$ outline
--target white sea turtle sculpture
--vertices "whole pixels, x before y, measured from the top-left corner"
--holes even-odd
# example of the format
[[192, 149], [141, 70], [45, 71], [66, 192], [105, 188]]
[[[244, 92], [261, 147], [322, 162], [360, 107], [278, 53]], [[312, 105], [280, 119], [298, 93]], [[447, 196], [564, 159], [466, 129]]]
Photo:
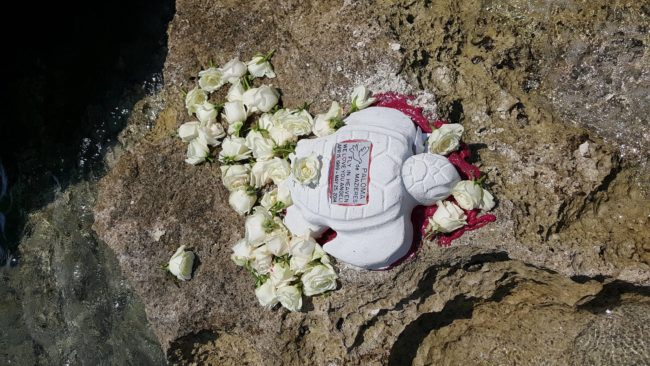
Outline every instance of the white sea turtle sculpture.
[[337, 237], [322, 247], [326, 252], [340, 260], [365, 269], [380, 269], [386, 267], [407, 254], [412, 243], [413, 231], [410, 219], [413, 208], [418, 204], [429, 205], [438, 200], [448, 197], [453, 186], [460, 178], [456, 170], [445, 157], [428, 153], [413, 155], [422, 150], [423, 141], [418, 141], [418, 131], [408, 116], [395, 109], [380, 107], [372, 107], [352, 114], [345, 120], [346, 125], [330, 136], [321, 138], [300, 140], [296, 149], [296, 158], [304, 157], [315, 153], [322, 162], [319, 180], [316, 184], [303, 185], [289, 178], [286, 183], [291, 193], [294, 204], [287, 209], [285, 224], [294, 235], [312, 235], [317, 237], [329, 227], [337, 232]]

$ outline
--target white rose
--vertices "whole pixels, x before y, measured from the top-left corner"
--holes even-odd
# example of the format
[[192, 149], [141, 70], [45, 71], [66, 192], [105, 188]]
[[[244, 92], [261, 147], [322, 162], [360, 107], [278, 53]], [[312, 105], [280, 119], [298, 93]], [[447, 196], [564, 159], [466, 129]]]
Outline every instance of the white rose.
[[199, 134], [199, 130], [200, 124], [196, 120], [191, 122], [187, 122], [181, 125], [178, 130], [178, 134], [181, 139], [185, 142], [189, 142], [197, 138]]
[[438, 201], [437, 204], [438, 207], [435, 213], [429, 219], [429, 230], [437, 231], [439, 232], [448, 233], [460, 228], [467, 224], [466, 221], [466, 216], [460, 207], [451, 202], [443, 201]]
[[204, 102], [203, 104], [197, 106], [195, 112], [197, 119], [204, 125], [206, 125], [216, 121], [217, 112], [213, 104], [208, 102]]
[[323, 264], [330, 264], [330, 259], [326, 252], [323, 250], [321, 245], [316, 245], [315, 249], [314, 247], [314, 252], [312, 257], [312, 261], [316, 261], [317, 260], [321, 262]]
[[[276, 256], [280, 257], [289, 253], [289, 238], [287, 230], [282, 226], [268, 233], [265, 239], [266, 245], [269, 251]], [[276, 217], [274, 225], [283, 225], [280, 219]]]
[[478, 184], [473, 181], [469, 180], [465, 180], [457, 183], [453, 188], [451, 193], [459, 206], [466, 210], [471, 210], [479, 207], [482, 201], [483, 190]]
[[492, 194], [488, 191], [484, 189], [483, 190], [483, 195], [481, 203], [479, 207], [481, 209], [487, 211], [491, 210], [495, 205], [494, 198]]
[[245, 266], [252, 257], [253, 253], [253, 248], [245, 239], [241, 239], [232, 247], [233, 253], [231, 256], [231, 258], [236, 265], [241, 266]]
[[229, 89], [226, 97], [227, 101], [231, 102], [238, 101], [242, 102], [242, 97], [245, 90], [241, 82], [242, 81], [238, 81], [234, 83], [233, 83]]
[[335, 289], [337, 276], [337, 275], [330, 265], [317, 265], [310, 268], [305, 271], [301, 278], [303, 285], [303, 290], [306, 296], [311, 296], [323, 293]]
[[241, 188], [231, 192], [229, 198], [229, 204], [239, 215], [243, 215], [249, 212], [254, 205], [257, 200], [257, 196], [253, 193], [252, 195], [247, 188]]
[[274, 149], [275, 145], [272, 139], [267, 138], [259, 131], [250, 131], [246, 137], [246, 144], [252, 152], [254, 157], [258, 160], [266, 160], [271, 159], [274, 155]]
[[185, 105], [188, 111], [189, 116], [190, 115], [196, 112], [196, 108], [201, 105], [207, 101], [207, 95], [204, 91], [200, 89], [196, 87], [191, 90], [186, 94], [185, 101]]
[[292, 257], [300, 257], [309, 259], [311, 262], [316, 246], [318, 245], [314, 239], [309, 236], [301, 236], [297, 237], [292, 237], [290, 244], [290, 253]]
[[193, 139], [189, 144], [187, 150], [185, 162], [190, 164], [195, 165], [202, 163], [208, 157], [210, 152], [207, 141], [199, 136], [199, 138]]
[[199, 72], [199, 85], [202, 90], [209, 93], [214, 91], [218, 89], [225, 84], [226, 81], [223, 78], [223, 74], [221, 70], [214, 67], [209, 68]]
[[292, 111], [287, 109], [283, 109], [276, 112], [273, 117], [274, 121], [287, 130], [296, 136], [301, 136], [311, 134], [314, 122], [312, 116], [305, 110]]
[[250, 245], [257, 246], [263, 243], [267, 236], [267, 229], [274, 224], [273, 218], [268, 211], [259, 206], [254, 208], [254, 213], [246, 218], [245, 225], [245, 236], [247, 241]]
[[227, 132], [229, 136], [230, 135], [231, 135], [235, 137], [239, 137], [240, 136], [241, 128], [243, 127], [243, 123], [244, 122], [240, 121], [230, 124], [229, 124]]
[[261, 129], [266, 130], [268, 131], [271, 127], [275, 126], [279, 126], [279, 124], [275, 123], [274, 118], [273, 120], [273, 115], [269, 113], [263, 113], [259, 118], [257, 124], [258, 128]]
[[311, 259], [313, 261], [317, 260], [321, 262], [323, 264], [330, 264], [330, 260], [329, 257], [326, 252], [322, 249], [321, 245], [316, 245], [314, 249], [313, 255]]
[[280, 287], [288, 284], [296, 279], [293, 272], [287, 264], [281, 263], [279, 262], [274, 264], [269, 273], [269, 278], [275, 287]]
[[185, 245], [181, 245], [176, 251], [169, 261], [167, 268], [170, 272], [180, 280], [186, 281], [191, 279], [193, 263], [195, 257], [194, 253], [189, 251], [185, 251]]
[[220, 142], [218, 139], [225, 137], [225, 132], [222, 125], [218, 122], [214, 122], [208, 124], [204, 126], [199, 127], [198, 131], [200, 136], [211, 146], [216, 146], [220, 144]]
[[238, 189], [247, 187], [249, 185], [250, 177], [250, 164], [239, 164], [237, 165], [223, 165], [220, 167], [222, 178], [222, 184], [230, 191], [234, 191]]
[[267, 274], [270, 270], [273, 264], [273, 257], [266, 247], [266, 245], [261, 245], [253, 250], [252, 259], [250, 263], [252, 268], [260, 275]]
[[265, 166], [265, 174], [272, 180], [274, 184], [278, 186], [288, 178], [291, 172], [291, 166], [287, 160], [276, 157], [266, 162]]
[[260, 204], [268, 210], [272, 210], [274, 207], [279, 211], [290, 206], [291, 206], [292, 202], [289, 190], [283, 186], [282, 186], [265, 193], [261, 199]]
[[231, 136], [224, 139], [222, 143], [222, 149], [219, 155], [219, 160], [222, 162], [232, 162], [236, 161], [245, 160], [249, 158], [251, 154], [251, 150], [247, 147], [245, 138]]
[[264, 56], [254, 56], [247, 64], [248, 70], [251, 75], [258, 78], [262, 77], [275, 78], [276, 76], [270, 63]]
[[290, 311], [294, 312], [300, 310], [302, 306], [302, 295], [299, 289], [295, 286], [284, 286], [276, 289], [276, 294], [277, 298], [282, 305], [284, 307]]
[[266, 173], [266, 161], [257, 161], [252, 167], [250, 177], [251, 185], [256, 188], [260, 188], [267, 184], [271, 182], [270, 178]]
[[260, 304], [261, 305], [267, 308], [270, 308], [276, 305], [278, 301], [275, 288], [271, 282], [267, 280], [265, 283], [255, 289], [255, 294]]
[[440, 128], [433, 130], [428, 139], [428, 148], [430, 153], [444, 155], [449, 153], [458, 149], [464, 129], [460, 124], [444, 124]]
[[303, 185], [308, 185], [313, 183], [317, 183], [320, 175], [321, 163], [317, 156], [313, 153], [307, 157], [299, 158], [295, 159], [292, 163], [292, 171], [294, 180]]
[[353, 91], [351, 97], [351, 106], [350, 111], [353, 112], [363, 109], [369, 106], [375, 102], [375, 98], [370, 97], [370, 92], [363, 86], [357, 86]]
[[333, 101], [331, 106], [327, 113], [317, 115], [315, 119], [313, 131], [315, 135], [319, 137], [323, 137], [331, 134], [337, 130], [343, 123], [342, 118], [342, 110], [339, 103]]
[[308, 266], [308, 264], [312, 261], [311, 258], [299, 257], [294, 256], [290, 257], [290, 269], [295, 273], [299, 274], [304, 272], [304, 271]]
[[238, 59], [234, 58], [224, 65], [220, 70], [222, 74], [222, 79], [226, 82], [233, 84], [239, 81], [240, 78], [246, 73], [247, 69], [246, 64], [242, 62]]
[[280, 126], [271, 126], [268, 130], [270, 138], [274, 141], [277, 146], [285, 146], [290, 143], [297, 141], [297, 137], [290, 131]]
[[248, 115], [243, 103], [239, 101], [235, 101], [231, 102], [226, 102], [224, 105], [224, 111], [223, 116], [229, 124], [233, 124], [233, 123], [245, 121]]
[[279, 94], [276, 89], [273, 88], [266, 85], [263, 85], [258, 88], [252, 88], [244, 92], [242, 99], [243, 103], [247, 106], [250, 112], [269, 112], [278, 102], [279, 98]]

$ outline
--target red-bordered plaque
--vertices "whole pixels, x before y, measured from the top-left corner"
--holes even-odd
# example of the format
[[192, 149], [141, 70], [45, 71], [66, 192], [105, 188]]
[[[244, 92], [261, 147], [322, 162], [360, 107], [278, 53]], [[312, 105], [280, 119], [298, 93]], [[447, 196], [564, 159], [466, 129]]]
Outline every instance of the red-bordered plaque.
[[331, 204], [343, 206], [359, 206], [368, 204], [369, 200], [370, 174], [371, 155], [373, 146], [371, 142], [367, 140], [345, 140], [335, 144], [332, 153], [329, 171], [329, 178], [328, 195]]

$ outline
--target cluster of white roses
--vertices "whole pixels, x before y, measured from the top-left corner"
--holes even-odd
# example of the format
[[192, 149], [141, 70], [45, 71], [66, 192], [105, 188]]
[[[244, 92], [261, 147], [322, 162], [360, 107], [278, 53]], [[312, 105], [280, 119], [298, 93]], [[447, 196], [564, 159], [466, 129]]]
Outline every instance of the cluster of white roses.
[[[449, 233], [462, 227], [467, 225], [465, 210], [480, 209], [486, 211], [491, 210], [495, 204], [494, 199], [491, 193], [482, 187], [483, 179], [477, 180], [464, 180], [457, 183], [452, 189], [451, 194], [456, 202], [446, 201], [437, 201], [438, 208], [429, 220], [427, 231], [431, 233], [439, 232], [444, 233]], [[429, 152], [434, 154], [447, 155], [460, 147], [461, 139], [464, 130], [463, 126], [456, 124], [445, 124], [433, 130], [429, 136], [427, 144]]]
[[[308, 185], [318, 181], [322, 163], [314, 156], [296, 159], [293, 154], [298, 139], [313, 136], [328, 136], [343, 125], [343, 111], [339, 103], [333, 102], [327, 112], [312, 117], [305, 107], [298, 109], [279, 108], [280, 94], [273, 86], [263, 85], [256, 87], [252, 85], [255, 78], [274, 78], [275, 74], [270, 63], [271, 53], [259, 55], [244, 63], [235, 58], [221, 68], [211, 67], [199, 73], [198, 86], [186, 93], [185, 104], [189, 114], [196, 116], [197, 121], [186, 122], [177, 130], [181, 139], [189, 143], [186, 162], [193, 165], [212, 160], [215, 154], [221, 163], [222, 183], [230, 191], [229, 204], [239, 215], [247, 215], [245, 222], [245, 237], [233, 247], [232, 260], [238, 265], [247, 268], [256, 279], [256, 295], [261, 305], [271, 307], [278, 303], [292, 311], [298, 311], [302, 306], [302, 295], [311, 296], [335, 289], [337, 276], [326, 254], [312, 237], [293, 237], [282, 222], [283, 211], [292, 204], [290, 193], [283, 183], [290, 178], [302, 184]], [[364, 86], [354, 88], [349, 113], [362, 109], [375, 102]], [[214, 104], [209, 101], [209, 93], [216, 91], [229, 82], [230, 86], [224, 104]], [[221, 144], [221, 150], [216, 154], [213, 148]]]

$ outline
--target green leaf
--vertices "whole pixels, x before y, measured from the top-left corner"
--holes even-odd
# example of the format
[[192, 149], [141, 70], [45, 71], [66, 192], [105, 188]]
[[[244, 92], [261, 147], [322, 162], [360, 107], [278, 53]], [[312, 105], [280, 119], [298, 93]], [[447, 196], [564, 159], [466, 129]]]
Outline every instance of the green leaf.
[[273, 148], [273, 151], [275, 155], [284, 159], [286, 159], [290, 154], [295, 152], [296, 144], [297, 143], [291, 142], [283, 146], [277, 146]]
[[273, 220], [266, 220], [263, 224], [262, 226], [265, 232], [266, 233], [270, 233], [272, 232], [280, 226]]

